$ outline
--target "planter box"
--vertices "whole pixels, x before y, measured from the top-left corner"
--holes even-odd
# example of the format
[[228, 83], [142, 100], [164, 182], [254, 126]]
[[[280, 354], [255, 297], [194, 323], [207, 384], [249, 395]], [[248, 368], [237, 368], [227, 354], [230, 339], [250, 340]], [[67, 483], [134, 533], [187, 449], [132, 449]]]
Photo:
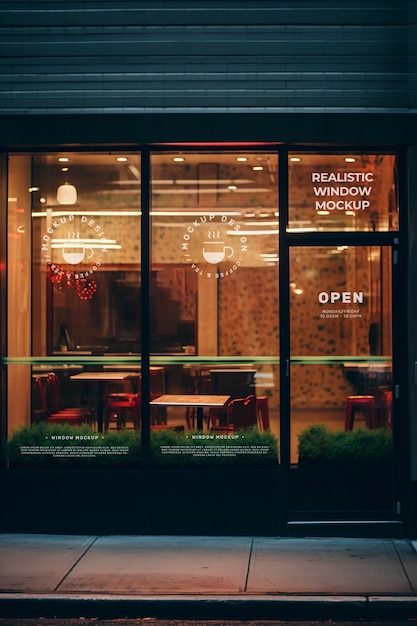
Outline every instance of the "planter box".
[[150, 487], [148, 500], [152, 511], [154, 528], [160, 534], [172, 532], [177, 534], [242, 535], [250, 534], [263, 535], [280, 534], [281, 521], [280, 516], [280, 472], [278, 467], [274, 470], [251, 470], [165, 471], [150, 472], [148, 478]]
[[309, 462], [301, 462], [298, 467], [293, 467], [291, 471], [291, 500], [290, 507], [293, 512], [303, 512], [307, 517], [319, 512], [322, 518], [331, 514], [338, 516], [342, 513], [345, 518], [361, 516], [364, 520], [368, 515], [372, 517], [384, 513], [392, 515], [394, 509], [392, 465], [388, 463], [382, 463], [340, 466], [333, 463], [329, 464]]
[[205, 534], [211, 535], [280, 534], [280, 473], [278, 468], [274, 470], [215, 470], [211, 471], [167, 470], [144, 471], [102, 470], [76, 471], [4, 470], [0, 478], [4, 487], [0, 532], [92, 534]]

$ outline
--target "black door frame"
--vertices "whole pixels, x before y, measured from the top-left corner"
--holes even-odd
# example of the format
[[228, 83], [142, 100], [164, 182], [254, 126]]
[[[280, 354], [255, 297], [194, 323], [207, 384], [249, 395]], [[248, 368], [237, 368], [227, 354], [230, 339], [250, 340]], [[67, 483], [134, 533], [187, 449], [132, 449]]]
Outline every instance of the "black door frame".
[[[280, 291], [280, 399], [281, 503], [283, 534], [303, 534], [310, 532], [327, 535], [337, 527], [337, 534], [356, 534], [362, 523], [367, 525], [372, 534], [399, 534], [399, 526], [405, 529], [408, 524], [408, 491], [409, 477], [408, 431], [407, 362], [408, 343], [407, 338], [408, 320], [406, 316], [407, 304], [407, 214], [406, 194], [407, 190], [406, 161], [404, 151], [392, 148], [347, 146], [332, 148], [320, 146], [292, 147], [285, 146], [279, 149], [279, 238], [280, 271], [279, 275]], [[290, 250], [296, 247], [322, 245], [383, 246], [392, 248], [392, 344], [393, 432], [394, 448], [393, 457], [394, 491], [393, 495], [395, 506], [392, 519], [377, 521], [373, 524], [365, 519], [346, 522], [344, 531], [338, 520], [331, 520], [324, 514], [322, 520], [313, 519], [311, 523], [293, 518], [290, 506], [290, 440], [291, 426], [290, 379], [291, 358], [290, 343], [290, 268], [289, 264]], [[286, 232], [289, 221], [288, 204], [289, 190], [288, 159], [290, 150], [298, 153], [337, 154], [349, 152], [367, 154], [384, 153], [395, 154], [397, 158], [397, 200], [399, 208], [399, 231], [387, 232], [364, 232], [290, 233]]]

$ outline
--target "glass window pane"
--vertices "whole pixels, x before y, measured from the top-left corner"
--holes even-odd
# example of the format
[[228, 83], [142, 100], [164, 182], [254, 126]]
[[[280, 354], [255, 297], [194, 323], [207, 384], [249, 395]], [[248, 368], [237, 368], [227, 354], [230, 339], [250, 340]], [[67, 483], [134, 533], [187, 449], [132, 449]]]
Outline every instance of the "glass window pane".
[[[389, 246], [314, 246], [291, 248], [290, 253], [291, 301], [291, 448], [293, 508], [299, 509], [340, 507], [345, 510], [353, 510], [358, 507], [385, 510], [392, 505], [392, 253]], [[311, 483], [311, 472], [321, 469], [328, 475], [340, 474], [340, 484], [332, 490], [331, 499], [323, 481], [319, 477], [314, 487]], [[367, 484], [371, 495], [359, 502], [359, 492]], [[354, 488], [359, 473], [364, 481], [359, 488]], [[378, 488], [382, 479], [385, 489]], [[332, 492], [340, 488], [337, 497]]]
[[[262, 396], [267, 399], [271, 428], [278, 435], [278, 351], [279, 341], [278, 318], [278, 206], [277, 155], [263, 152], [211, 152], [199, 153], [153, 153], [151, 162], [152, 180], [152, 256], [151, 351], [166, 368], [166, 392], [171, 395], [193, 396], [189, 406], [167, 406], [165, 428], [183, 429], [184, 441], [223, 443], [229, 428], [236, 432], [242, 427], [236, 416], [232, 420], [225, 407], [212, 406], [196, 407], [195, 395], [223, 395], [225, 404], [235, 397]], [[256, 409], [247, 423], [258, 429], [258, 414]], [[242, 436], [230, 434], [229, 443], [242, 442]], [[188, 452], [179, 462], [178, 456], [173, 462], [177, 464], [192, 455]], [[154, 429], [162, 425], [154, 422]]]
[[[40, 304], [48, 302], [47, 318], [34, 327], [34, 354], [82, 350], [96, 354], [139, 351], [140, 306], [140, 253], [139, 158], [135, 156], [69, 154], [37, 156], [33, 160], [33, 178], [39, 191], [33, 192], [33, 244], [34, 260], [33, 267], [34, 295]], [[45, 288], [45, 271], [49, 277]]]
[[[8, 265], [9, 291], [9, 326], [18, 328], [20, 337], [10, 343], [8, 375], [9, 397], [8, 415], [11, 444], [21, 462], [90, 466], [94, 464], [136, 466], [140, 459], [140, 417], [135, 405], [114, 406], [111, 412], [109, 402], [110, 394], [121, 394], [130, 399], [138, 393], [140, 385], [140, 161], [138, 155], [68, 153], [10, 157], [9, 173], [10, 197], [8, 223], [15, 242], [9, 249]], [[111, 443], [106, 431], [115, 430], [120, 437], [112, 440], [112, 454], [108, 448]], [[38, 455], [32, 451], [43, 441]], [[122, 360], [128, 355], [134, 365]]]
[[396, 156], [389, 154], [327, 154], [289, 153], [289, 232], [339, 231], [398, 231], [398, 209], [396, 187]]

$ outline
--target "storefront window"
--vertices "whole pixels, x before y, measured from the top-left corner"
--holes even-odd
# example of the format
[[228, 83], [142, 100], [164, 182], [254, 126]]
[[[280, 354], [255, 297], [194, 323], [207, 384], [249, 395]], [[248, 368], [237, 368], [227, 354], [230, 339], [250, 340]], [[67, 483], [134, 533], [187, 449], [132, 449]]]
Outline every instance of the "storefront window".
[[[165, 404], [156, 398], [151, 429], [164, 429], [164, 445], [155, 447], [155, 455], [164, 455], [166, 464], [175, 466], [238, 465], [277, 465], [278, 409], [278, 365], [279, 343], [278, 314], [278, 206], [277, 156], [270, 153], [196, 153], [179, 153], [154, 153], [151, 160], [152, 182], [152, 225], [151, 348], [153, 362], [165, 367]], [[240, 409], [237, 401], [226, 407], [234, 399], [247, 400], [246, 405]], [[170, 440], [165, 437], [167, 428], [172, 431]]]
[[368, 154], [331, 154], [289, 153], [289, 232], [357, 231], [378, 232], [398, 230], [398, 206], [396, 192], [396, 159], [394, 155]]
[[8, 350], [8, 423], [10, 459], [27, 467], [38, 460], [43, 466], [86, 467], [98, 465], [137, 466], [139, 462], [140, 434], [139, 406], [134, 401], [140, 386], [140, 322], [141, 318], [140, 231], [140, 160], [137, 154], [56, 154], [10, 157], [9, 233], [8, 298], [9, 329], [15, 328]]
[[[10, 458], [29, 465], [35, 459], [49, 462], [140, 467], [143, 441], [148, 445], [152, 467], [277, 467], [281, 459], [289, 459], [292, 469], [299, 464], [301, 433], [311, 426], [352, 433], [358, 424], [369, 430], [392, 432], [392, 268], [394, 256], [385, 233], [382, 246], [378, 234], [398, 230], [395, 155], [289, 154], [288, 207], [278, 207], [278, 152], [262, 150], [154, 151], [150, 155], [150, 206], [141, 207], [140, 154], [94, 154], [80, 153], [11, 155], [9, 164], [8, 243], [8, 294], [7, 411]], [[280, 345], [286, 345], [290, 346], [288, 386], [281, 390]], [[289, 275], [281, 289], [286, 309], [280, 312], [279, 254]], [[349, 397], [371, 396], [370, 405], [350, 412]], [[150, 252], [150, 274], [142, 281], [141, 250]], [[284, 250], [279, 250], [280, 208], [290, 223], [282, 238]], [[142, 345], [150, 384], [143, 392]], [[150, 231], [141, 233], [141, 213], [150, 219]], [[367, 245], [356, 245], [356, 233], [367, 232]], [[327, 233], [324, 245], [317, 245], [316, 234]], [[287, 327], [280, 342], [280, 318]], [[296, 233], [302, 233], [303, 241], [298, 245]]]

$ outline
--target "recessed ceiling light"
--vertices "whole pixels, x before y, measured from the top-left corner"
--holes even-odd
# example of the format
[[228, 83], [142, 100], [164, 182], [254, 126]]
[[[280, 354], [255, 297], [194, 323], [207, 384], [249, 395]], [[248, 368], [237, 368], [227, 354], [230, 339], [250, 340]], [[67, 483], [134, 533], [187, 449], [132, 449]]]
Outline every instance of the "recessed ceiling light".
[[237, 186], [235, 185], [229, 185], [227, 188], [230, 190], [236, 190], [237, 188]]
[[262, 171], [264, 169], [263, 166], [254, 166], [252, 169], [255, 171]]
[[71, 160], [67, 157], [59, 157], [58, 160], [59, 162], [64, 163], [68, 162]]
[[185, 158], [184, 157], [176, 156], [178, 157], [173, 157], [172, 161], [173, 160], [175, 162], [181, 162], [185, 161]]
[[236, 161], [242, 162], [246, 162], [248, 160], [247, 157], [238, 157], [237, 156]]
[[290, 160], [292, 162], [300, 162], [301, 160], [301, 158], [299, 157], [290, 157], [289, 161]]
[[127, 157], [123, 157], [121, 156], [116, 158], [116, 161], [120, 162], [124, 162], [128, 161], [128, 158]]
[[353, 163], [357, 160], [355, 158], [351, 157], [347, 157], [343, 160], [345, 160], [345, 162], [349, 163]]

